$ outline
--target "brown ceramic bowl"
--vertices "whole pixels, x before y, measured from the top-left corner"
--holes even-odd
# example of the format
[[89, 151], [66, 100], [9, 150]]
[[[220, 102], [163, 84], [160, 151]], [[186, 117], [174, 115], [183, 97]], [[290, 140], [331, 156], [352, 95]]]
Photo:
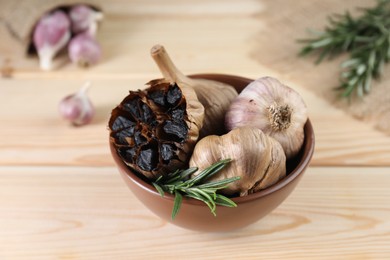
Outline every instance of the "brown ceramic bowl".
[[[117, 153], [112, 144], [110, 144], [111, 153], [113, 157], [121, 175], [129, 188], [142, 203], [159, 217], [175, 225], [192, 230], [203, 231], [226, 231], [244, 227], [257, 221], [267, 215], [286, 199], [299, 182], [313, 155], [315, 139], [312, 126], [309, 119], [305, 126], [305, 140], [302, 148], [298, 156], [294, 160], [287, 162], [287, 176], [275, 184], [259, 192], [242, 197], [233, 198], [233, 200], [238, 206], [235, 208], [230, 208], [219, 206], [217, 208], [217, 216], [215, 217], [211, 214], [210, 209], [202, 202], [192, 199], [183, 199], [180, 211], [174, 220], [171, 219], [171, 214], [174, 202], [174, 197], [168, 193], [162, 198], [152, 185], [144, 181], [125, 165]], [[218, 74], [197, 74], [190, 77], [209, 79], [226, 83], [235, 87], [239, 92], [253, 80], [237, 76]]]

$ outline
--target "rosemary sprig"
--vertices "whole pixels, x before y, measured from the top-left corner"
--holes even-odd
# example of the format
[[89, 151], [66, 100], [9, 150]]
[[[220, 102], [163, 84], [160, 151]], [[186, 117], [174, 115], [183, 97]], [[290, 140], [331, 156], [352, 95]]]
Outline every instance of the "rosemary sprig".
[[300, 50], [300, 55], [305, 55], [316, 52], [320, 55], [316, 62], [319, 63], [326, 57], [331, 58], [345, 52], [350, 53], [350, 58], [341, 64], [343, 71], [341, 72], [340, 85], [335, 89], [342, 90], [342, 97], [350, 97], [352, 93], [356, 91], [357, 95], [361, 97], [370, 91], [372, 78], [379, 78], [382, 73], [383, 65], [389, 62], [390, 56], [390, 0], [380, 0], [375, 7], [362, 9], [363, 15], [353, 18], [348, 11], [343, 15], [337, 14], [329, 17], [329, 23], [324, 32], [316, 32], [317, 37], [309, 39], [299, 40], [306, 45]]
[[241, 178], [239, 177], [234, 177], [216, 181], [204, 183], [203, 181], [209, 178], [225, 167], [231, 160], [229, 158], [218, 162], [201, 171], [195, 178], [189, 178], [190, 175], [196, 172], [199, 168], [194, 167], [183, 170], [178, 170], [164, 177], [160, 176], [156, 181], [152, 183], [161, 196], [164, 196], [164, 191], [175, 195], [174, 206], [172, 212], [172, 219], [174, 219], [178, 213], [182, 202], [183, 196], [202, 201], [210, 208], [212, 214], [216, 217], [216, 205], [219, 205], [229, 207], [236, 207], [237, 205], [230, 199], [216, 192], [226, 187], [231, 183]]

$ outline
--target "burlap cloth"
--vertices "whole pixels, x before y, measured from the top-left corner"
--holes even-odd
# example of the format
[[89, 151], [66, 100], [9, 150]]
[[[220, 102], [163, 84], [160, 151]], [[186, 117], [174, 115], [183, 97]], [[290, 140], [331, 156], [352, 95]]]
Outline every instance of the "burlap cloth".
[[6, 27], [6, 31], [21, 45], [21, 49], [27, 53], [31, 40], [32, 31], [36, 23], [43, 14], [56, 8], [60, 7], [65, 8], [75, 4], [87, 4], [98, 10], [102, 10], [102, 1], [86, 0], [0, 0], [0, 21], [2, 26]]
[[[297, 54], [302, 46], [296, 39], [308, 38], [307, 28], [322, 30], [327, 22], [327, 15], [334, 13], [343, 13], [347, 10], [353, 10], [352, 14], [357, 14], [356, 8], [374, 6], [377, 1], [369, 0], [346, 0], [342, 1], [336, 0], [296, 0], [292, 1], [278, 0], [272, 1], [262, 1], [264, 8], [256, 17], [259, 21], [259, 28], [260, 32], [256, 37], [253, 43], [254, 48], [251, 55], [262, 64], [281, 73], [301, 86], [309, 89], [320, 97], [351, 115], [362, 120], [369, 122], [382, 131], [390, 135], [390, 63], [385, 68], [381, 81], [373, 81], [370, 94], [361, 99], [357, 98], [349, 101], [338, 97], [338, 93], [333, 90], [339, 82], [340, 63], [348, 57], [347, 55], [330, 61], [326, 60], [318, 65], [313, 64], [317, 56], [299, 58]], [[337, 127], [337, 121], [334, 126]]]

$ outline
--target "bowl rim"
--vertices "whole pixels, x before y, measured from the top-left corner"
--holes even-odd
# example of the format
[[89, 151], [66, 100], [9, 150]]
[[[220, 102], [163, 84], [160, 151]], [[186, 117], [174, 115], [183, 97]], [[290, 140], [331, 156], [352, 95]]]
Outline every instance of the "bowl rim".
[[[305, 169], [309, 164], [314, 153], [315, 141], [314, 131], [310, 119], [308, 118], [304, 126], [305, 138], [301, 152], [306, 156], [302, 158], [293, 170], [285, 177], [274, 184], [260, 191], [240, 197], [235, 197], [231, 198], [235, 203], [240, 204], [246, 203], [269, 195], [285, 187], [300, 175], [303, 174]], [[144, 190], [163, 199], [174, 201], [174, 195], [165, 192], [163, 198], [152, 184], [145, 181], [135, 174], [124, 162], [119, 156], [113, 144], [110, 140], [110, 134], [109, 136], [109, 144], [111, 153], [117, 166], [124, 170], [126, 179], [127, 177], [138, 186]], [[239, 80], [247, 80], [254, 81], [251, 79], [239, 76], [224, 74], [195, 74], [189, 76], [191, 77], [202, 78], [203, 75], [205, 78], [214, 77], [222, 77], [233, 78]], [[187, 198], [182, 201], [183, 204], [189, 204], [193, 205], [206, 206], [203, 202], [191, 198]]]

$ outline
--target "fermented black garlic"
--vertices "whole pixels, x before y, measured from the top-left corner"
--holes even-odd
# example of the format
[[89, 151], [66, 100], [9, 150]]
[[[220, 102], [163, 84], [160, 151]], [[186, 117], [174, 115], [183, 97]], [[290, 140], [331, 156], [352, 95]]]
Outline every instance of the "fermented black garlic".
[[204, 109], [197, 99], [195, 92], [191, 89], [179, 87], [176, 83], [170, 83], [164, 80], [154, 80], [148, 83], [150, 87], [144, 90], [132, 91], [112, 112], [109, 124], [111, 141], [117, 149], [118, 153], [122, 159], [129, 167], [145, 176], [149, 179], [153, 180], [160, 176], [182, 167], [186, 166], [194, 146], [199, 134], [199, 130], [202, 125]]

